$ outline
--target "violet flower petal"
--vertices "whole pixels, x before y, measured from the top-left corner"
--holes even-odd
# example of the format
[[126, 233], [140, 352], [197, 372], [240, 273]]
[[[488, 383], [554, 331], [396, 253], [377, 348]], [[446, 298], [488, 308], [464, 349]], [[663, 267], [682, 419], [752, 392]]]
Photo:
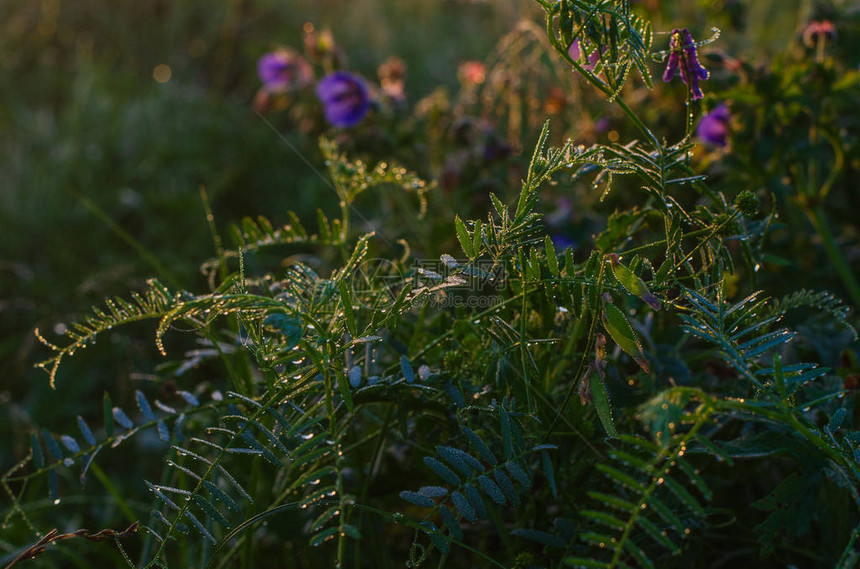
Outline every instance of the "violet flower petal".
[[332, 125], [342, 127], [351, 127], [356, 125], [362, 120], [369, 110], [370, 106], [370, 97], [368, 89], [363, 79], [355, 74], [343, 71], [337, 71], [320, 80], [316, 89], [317, 95], [323, 105], [326, 118]]

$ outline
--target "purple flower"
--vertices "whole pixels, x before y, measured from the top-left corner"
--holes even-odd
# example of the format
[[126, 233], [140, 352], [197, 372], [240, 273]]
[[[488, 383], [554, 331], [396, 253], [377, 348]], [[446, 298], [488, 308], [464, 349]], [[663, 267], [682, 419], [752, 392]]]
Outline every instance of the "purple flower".
[[313, 70], [304, 58], [292, 51], [280, 49], [263, 55], [258, 61], [258, 75], [266, 90], [273, 93], [296, 90], [308, 86], [313, 80]]
[[696, 134], [699, 139], [709, 144], [720, 147], [725, 147], [727, 144], [727, 139], [729, 131], [730, 114], [725, 104], [721, 103], [712, 111], [704, 115], [701, 119], [696, 130]]
[[359, 123], [367, 113], [370, 107], [370, 98], [368, 89], [363, 79], [356, 75], [342, 71], [337, 71], [320, 80], [316, 88], [317, 95], [323, 104], [326, 118], [332, 125], [340, 127], [352, 127]]
[[680, 69], [681, 81], [691, 89], [693, 100], [701, 99], [703, 94], [699, 86], [699, 80], [707, 80], [710, 74], [698, 61], [696, 44], [687, 28], [677, 29], [673, 31], [670, 43], [670, 53], [666, 69], [663, 75], [663, 82], [670, 82]]
[[[571, 44], [568, 50], [568, 53], [572, 60], [578, 61], [582, 58], [582, 48], [579, 39], [575, 39]], [[588, 63], [582, 65], [583, 69], [590, 71], [592, 71], [599, 60], [602, 54], [599, 50], [595, 49], [591, 54], [587, 56]]]

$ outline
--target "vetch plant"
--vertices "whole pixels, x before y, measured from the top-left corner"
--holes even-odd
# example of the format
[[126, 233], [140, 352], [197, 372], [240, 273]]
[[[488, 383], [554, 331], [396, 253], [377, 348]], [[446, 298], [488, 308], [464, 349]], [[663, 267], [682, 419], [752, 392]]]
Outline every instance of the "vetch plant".
[[[409, 224], [430, 224], [427, 214], [447, 198], [433, 184], [393, 162], [370, 166], [323, 137], [319, 146], [337, 201], [338, 218], [321, 211], [312, 225], [287, 212], [285, 222], [247, 217], [232, 227], [228, 246], [212, 224], [217, 256], [203, 265], [212, 286], [205, 293], [174, 289], [154, 280], [129, 298], [109, 298], [57, 340], [36, 332], [52, 354], [41, 365], [53, 383], [64, 382], [64, 361], [124, 325], [152, 321], [155, 349], [167, 358], [132, 395], [134, 407], [113, 404], [119, 393], [105, 392], [98, 422], [79, 417], [77, 434], [34, 431], [21, 461], [0, 478], [10, 505], [3, 524], [28, 527], [35, 542], [20, 549], [46, 559], [43, 512], [34, 506], [46, 493], [54, 508], [73, 510], [76, 488], [95, 476], [138, 533], [118, 532], [116, 563], [136, 567], [314, 566], [589, 567], [601, 568], [709, 566], [720, 549], [748, 564], [853, 567], [860, 533], [860, 433], [853, 425], [853, 393], [799, 343], [796, 314], [807, 308], [856, 340], [855, 317], [827, 292], [800, 291], [775, 301], [752, 280], [764, 261], [776, 212], [761, 213], [758, 192], [721, 192], [696, 170], [691, 122], [680, 141], [654, 131], [625, 99], [631, 82], [651, 87], [652, 23], [625, 0], [540, 0], [549, 46], [626, 117], [641, 138], [582, 146], [570, 138], [552, 146], [549, 121], [542, 128], [512, 202], [490, 191], [486, 211], [447, 218], [447, 236], [424, 243], [407, 239]], [[542, 225], [542, 190], [554, 184], [583, 185], [606, 200], [628, 191], [633, 205], [613, 212], [591, 242], [559, 247]], [[347, 128], [362, 121], [368, 109], [367, 88], [359, 77], [340, 70], [322, 79], [316, 87], [330, 123]], [[676, 29], [670, 36], [666, 78], [678, 73], [688, 87], [688, 103], [704, 97], [697, 83], [707, 78], [688, 30]], [[137, 444], [133, 452], [160, 456], [124, 496], [98, 461]], [[368, 198], [387, 191], [399, 201], [395, 240], [363, 227]], [[835, 536], [823, 546], [814, 530]]]

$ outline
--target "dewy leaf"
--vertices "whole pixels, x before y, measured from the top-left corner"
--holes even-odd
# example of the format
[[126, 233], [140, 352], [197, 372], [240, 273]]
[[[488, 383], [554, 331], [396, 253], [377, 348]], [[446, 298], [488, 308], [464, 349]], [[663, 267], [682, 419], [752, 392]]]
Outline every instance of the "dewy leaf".
[[456, 491], [452, 493], [452, 500], [455, 506], [464, 518], [466, 518], [469, 522], [473, 523], [477, 522], [477, 516], [475, 510], [463, 494]]
[[63, 434], [61, 437], [61, 441], [63, 444], [70, 452], [75, 453], [79, 452], [80, 450], [79, 444], [77, 442], [74, 438], [68, 435]]
[[508, 214], [507, 208], [505, 206], [494, 193], [490, 193], [491, 200], [494, 208], [496, 212], [501, 220], [505, 220], [507, 218]]
[[510, 533], [515, 536], [524, 538], [548, 546], [560, 549], [564, 549], [566, 545], [565, 541], [558, 537], [543, 531], [525, 528], [514, 528]]
[[455, 221], [455, 227], [458, 239], [464, 252], [468, 258], [473, 259], [475, 255], [472, 245], [472, 242], [465, 224], [457, 214]]
[[[558, 498], [558, 492], [554, 474], [554, 470], [550, 456], [548, 452], [544, 450], [541, 454], [543, 470], [552, 491], [553, 497]], [[611, 421], [611, 414], [610, 419]]]
[[337, 387], [340, 394], [349, 411], [352, 412], [354, 407], [349, 379], [342, 368], [337, 368], [335, 372]]
[[439, 476], [449, 483], [455, 486], [459, 486], [461, 482], [459, 478], [452, 470], [436, 459], [432, 457], [424, 457], [425, 464]]
[[96, 440], [89, 426], [81, 416], [78, 416], [77, 418], [79, 429], [87, 443], [91, 446], [96, 446]]
[[606, 432], [610, 437], [617, 438], [618, 434], [614, 426], [611, 405], [608, 393], [602, 378], [597, 374], [592, 373], [588, 379], [590, 382], [590, 391], [597, 413]]
[[547, 265], [550, 272], [554, 277], [559, 277], [559, 264], [554, 245], [548, 234], [545, 238], [545, 248], [547, 260]]
[[107, 438], [112, 438], [114, 431], [114, 423], [112, 410], [113, 408], [110, 396], [106, 391], [103, 397], [103, 415], [105, 430]]
[[149, 422], [155, 419], [150, 405], [144, 394], [138, 389], [135, 393], [138, 406], [140, 410], [144, 417], [145, 421]]
[[829, 422], [828, 427], [831, 432], [834, 432], [840, 428], [847, 414], [847, 410], [843, 407], [838, 409], [832, 416]]
[[415, 376], [414, 371], [408, 359], [405, 355], [401, 355], [400, 363], [402, 372], [407, 383], [412, 384], [415, 380]]
[[35, 465], [37, 469], [43, 468], [44, 464], [44, 457], [41, 446], [39, 442], [38, 435], [35, 433], [31, 433], [30, 439], [33, 459]]
[[112, 408], [112, 413], [114, 420], [124, 428], [129, 430], [133, 428], [133, 423], [130, 419], [121, 408], [117, 407]]
[[482, 224], [480, 219], [476, 219], [474, 223], [474, 227], [472, 239], [472, 250], [475, 257], [479, 256], [481, 251], [482, 239]]
[[494, 466], [497, 464], [497, 459], [485, 442], [473, 431], [464, 425], [461, 426], [461, 430], [470, 443], [481, 456], [483, 460]]
[[603, 324], [609, 334], [622, 350], [632, 357], [646, 373], [651, 373], [649, 364], [644, 355], [641, 344], [635, 335], [627, 319], [621, 311], [614, 305], [605, 301]]
[[417, 492], [403, 490], [400, 494], [400, 498], [420, 507], [430, 508], [434, 507], [435, 503], [431, 498]]
[[272, 311], [264, 318], [263, 324], [275, 330], [285, 337], [280, 349], [285, 350], [293, 348], [301, 341], [303, 333], [302, 320], [297, 316], [293, 316], [281, 311]]
[[358, 333], [355, 322], [355, 316], [352, 301], [352, 296], [346, 281], [342, 280], [338, 282], [338, 284], [342, 299], [342, 304], [347, 328], [353, 337], [357, 337]]
[[619, 282], [627, 291], [643, 300], [655, 311], [660, 310], [661, 306], [660, 302], [655, 295], [652, 294], [643, 280], [627, 267], [620, 263], [618, 254], [611, 254], [609, 257], [612, 270], [615, 277]]
[[442, 518], [444, 524], [448, 529], [452, 537], [459, 540], [463, 540], [463, 533], [458, 521], [451, 510], [442, 504], [438, 510]]

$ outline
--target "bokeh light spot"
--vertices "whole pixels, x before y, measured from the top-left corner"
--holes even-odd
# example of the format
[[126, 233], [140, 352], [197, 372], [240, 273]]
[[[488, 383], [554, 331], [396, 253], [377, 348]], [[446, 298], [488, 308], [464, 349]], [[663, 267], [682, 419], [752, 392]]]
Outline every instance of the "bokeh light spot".
[[160, 64], [154, 68], [153, 73], [153, 78], [159, 83], [165, 83], [169, 81], [172, 75], [171, 69], [168, 65], [164, 64]]

